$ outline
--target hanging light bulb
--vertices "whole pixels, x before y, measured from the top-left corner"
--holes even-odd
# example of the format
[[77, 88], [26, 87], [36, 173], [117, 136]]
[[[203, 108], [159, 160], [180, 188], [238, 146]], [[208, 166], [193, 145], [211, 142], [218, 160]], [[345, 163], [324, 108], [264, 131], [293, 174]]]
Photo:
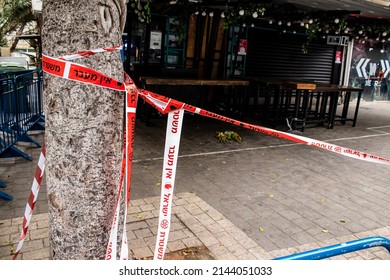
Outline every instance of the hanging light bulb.
[[387, 32], [383, 32], [382, 35], [383, 37], [387, 36]]
[[239, 12], [239, 15], [242, 16], [243, 16], [245, 12], [242, 8]]
[[258, 13], [256, 12], [255, 12], [252, 14], [253, 18], [257, 18], [258, 17]]
[[287, 26], [291, 26], [291, 22], [287, 22]]
[[209, 15], [211, 17], [215, 16], [214, 15], [214, 12], [210, 12]]
[[242, 26], [245, 27], [246, 27], [246, 24], [244, 22]]
[[196, 10], [195, 15], [198, 15], [199, 13], [199, 11], [197, 11]]
[[202, 16], [206, 16], [206, 12], [204, 11], [202, 11]]
[[334, 21], [337, 25], [340, 21], [337, 17]]
[[251, 25], [251, 27], [254, 27], [255, 26], [253, 22]]
[[363, 35], [363, 31], [361, 29], [358, 33], [361, 35], [362, 33]]
[[282, 22], [280, 21], [279, 20], [278, 25], [282, 25]]
[[293, 30], [293, 34], [296, 34], [296, 32], [297, 31]]
[[221, 14], [221, 18], [225, 18], [225, 13], [223, 11]]
[[313, 19], [309, 19], [309, 24], [312, 24], [313, 23]]
[[269, 24], [273, 24], [273, 21], [271, 20], [269, 20]]
[[305, 25], [303, 21], [300, 23], [301, 28], [302, 27], [304, 27], [304, 25]]

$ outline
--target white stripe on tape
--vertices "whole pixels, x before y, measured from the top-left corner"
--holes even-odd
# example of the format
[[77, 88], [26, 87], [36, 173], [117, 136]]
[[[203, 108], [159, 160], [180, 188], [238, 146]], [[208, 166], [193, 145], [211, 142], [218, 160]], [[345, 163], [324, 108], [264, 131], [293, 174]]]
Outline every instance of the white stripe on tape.
[[26, 223], [25, 227], [28, 227], [29, 224], [31, 219], [31, 208], [29, 204], [27, 204], [26, 207], [24, 217], [26, 219]]
[[69, 78], [69, 76], [71, 64], [70, 62], [66, 61], [65, 64], [64, 73], [63, 77], [67, 79]]
[[43, 156], [42, 152], [41, 154], [38, 161], [38, 165], [41, 170], [41, 173], [40, 177], [42, 177], [43, 172], [44, 174], [45, 164], [45, 160], [46, 162], [45, 156]]
[[173, 199], [173, 195], [177, 163], [183, 119], [184, 117], [184, 109], [170, 112], [168, 115], [168, 120], [166, 132], [166, 140], [162, 175], [161, 192], [158, 229], [157, 233], [157, 237], [154, 255], [154, 260], [163, 260], [168, 241], [171, 223], [171, 214]]
[[40, 187], [37, 180], [36, 179], [35, 177], [33, 180], [32, 188], [31, 189], [32, 194], [33, 192], [34, 198], [33, 202], [35, 202], [37, 200], [39, 191], [39, 187]]

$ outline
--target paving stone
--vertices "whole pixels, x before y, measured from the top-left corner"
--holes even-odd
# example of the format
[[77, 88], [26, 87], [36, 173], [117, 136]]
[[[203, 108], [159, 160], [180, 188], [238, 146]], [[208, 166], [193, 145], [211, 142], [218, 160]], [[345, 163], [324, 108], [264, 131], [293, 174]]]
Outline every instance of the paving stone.
[[214, 245], [219, 244], [220, 244], [219, 240], [215, 238], [213, 234], [206, 230], [199, 232], [196, 235], [203, 244], [209, 248]]
[[149, 228], [144, 228], [140, 229], [131, 231], [135, 234], [135, 235], [137, 238], [142, 239], [148, 237], [153, 236], [153, 234]]
[[181, 240], [187, 248], [196, 247], [203, 245], [203, 244], [198, 238], [194, 236], [194, 237], [185, 238]]
[[149, 247], [146, 246], [144, 247], [135, 248], [131, 250], [133, 254], [136, 259], [141, 259], [153, 256], [153, 252], [152, 251]]
[[47, 248], [41, 248], [43, 249], [27, 252], [22, 253], [21, 258], [23, 260], [49, 260], [50, 256], [49, 249]]
[[37, 240], [47, 238], [49, 237], [49, 233], [48, 228], [40, 228], [42, 229], [29, 230], [29, 234], [30, 240]]
[[171, 252], [182, 250], [187, 248], [185, 244], [180, 240], [175, 240], [177, 241], [168, 242], [167, 246]]

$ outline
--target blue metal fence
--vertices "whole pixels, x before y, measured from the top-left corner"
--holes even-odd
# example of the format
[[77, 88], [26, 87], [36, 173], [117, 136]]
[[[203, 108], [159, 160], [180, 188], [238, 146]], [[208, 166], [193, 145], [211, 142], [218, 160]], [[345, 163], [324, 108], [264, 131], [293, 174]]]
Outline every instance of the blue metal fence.
[[0, 157], [16, 157], [20, 156], [31, 161], [31, 157], [16, 147], [15, 144], [19, 141], [32, 142], [39, 148], [41, 146], [27, 134], [29, 130], [41, 130], [45, 128], [39, 123], [44, 121], [42, 105], [42, 101], [43, 83], [41, 70], [27, 71], [11, 73], [3, 73], [0, 77], [0, 106]]
[[[9, 200], [8, 201], [13, 199], [14, 198], [10, 195], [2, 191], [0, 191], [0, 198], [5, 200]], [[0, 187], [4, 188], [6, 186], [5, 183], [1, 182], [0, 183]]]
[[386, 238], [378, 236], [372, 236], [374, 237], [369, 237], [338, 244], [312, 250], [290, 255], [282, 257], [276, 258], [273, 260], [318, 260], [332, 257], [360, 250], [381, 246], [386, 248], [390, 252], [390, 240]]

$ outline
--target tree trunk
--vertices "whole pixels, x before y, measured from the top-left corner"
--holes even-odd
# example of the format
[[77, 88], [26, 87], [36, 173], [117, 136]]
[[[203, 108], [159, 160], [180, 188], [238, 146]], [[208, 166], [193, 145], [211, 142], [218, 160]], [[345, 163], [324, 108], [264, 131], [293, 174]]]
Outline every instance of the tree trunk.
[[[120, 171], [124, 93], [88, 85], [51, 76], [45, 75], [44, 107], [46, 118], [46, 128], [45, 139], [47, 150], [46, 178], [49, 208], [51, 259], [104, 259], [112, 220], [115, 208], [116, 192]], [[125, 15], [125, 0], [90, 0], [86, 1], [60, 0], [45, 0], [43, 4], [43, 17], [42, 40], [43, 54], [53, 57], [57, 57], [85, 50], [121, 45], [122, 28], [124, 23], [120, 16]], [[119, 53], [102, 53], [76, 62], [85, 65], [121, 81], [123, 80], [123, 69]]]

